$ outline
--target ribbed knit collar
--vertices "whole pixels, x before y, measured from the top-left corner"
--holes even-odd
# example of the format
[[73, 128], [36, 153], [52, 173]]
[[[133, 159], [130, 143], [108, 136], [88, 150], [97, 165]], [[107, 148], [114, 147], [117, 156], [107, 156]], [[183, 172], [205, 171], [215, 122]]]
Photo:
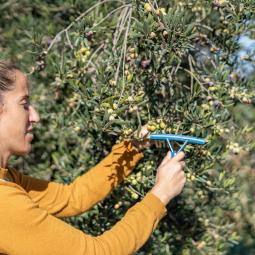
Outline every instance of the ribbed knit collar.
[[1, 168], [0, 166], [0, 179], [5, 179], [7, 174], [8, 170], [7, 168]]

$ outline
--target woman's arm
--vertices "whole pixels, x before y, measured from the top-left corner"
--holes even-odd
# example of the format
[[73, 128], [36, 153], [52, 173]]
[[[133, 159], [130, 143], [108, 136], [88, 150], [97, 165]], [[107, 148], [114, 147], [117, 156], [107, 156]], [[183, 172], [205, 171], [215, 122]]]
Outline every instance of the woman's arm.
[[0, 253], [22, 255], [43, 255], [47, 254], [56, 255], [99, 255], [103, 254], [112, 255], [125, 255], [132, 254], [138, 250], [146, 241], [156, 227], [161, 218], [166, 214], [166, 209], [163, 203], [152, 193], [148, 193], [143, 200], [129, 209], [124, 217], [115, 225], [109, 230], [99, 236], [95, 237], [88, 235], [53, 216], [33, 202], [26, 192], [14, 184], [0, 184]]
[[34, 202], [38, 203], [40, 207], [46, 210], [50, 213], [58, 217], [74, 216], [82, 213], [106, 197], [108, 193], [120, 183], [126, 176], [130, 174], [139, 160], [143, 157], [143, 153], [139, 152], [137, 148], [129, 141], [125, 141], [121, 143], [114, 145], [110, 154], [94, 167], [81, 176], [77, 177], [71, 184], [63, 184], [36, 179], [22, 174], [11, 168], [8, 175], [14, 182], [23, 187]]

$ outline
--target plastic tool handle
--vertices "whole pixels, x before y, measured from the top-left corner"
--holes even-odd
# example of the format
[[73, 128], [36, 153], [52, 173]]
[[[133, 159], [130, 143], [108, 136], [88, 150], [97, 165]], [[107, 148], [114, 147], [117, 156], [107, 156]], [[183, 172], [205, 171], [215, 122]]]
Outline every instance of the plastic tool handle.
[[171, 154], [172, 159], [175, 155], [181, 151], [183, 151], [187, 144], [188, 144], [188, 140], [185, 141], [182, 145], [177, 152], [174, 150], [169, 140], [167, 138], [167, 142], [170, 148]]
[[168, 134], [151, 134], [149, 137], [149, 139], [154, 140], [167, 140], [172, 141], [183, 142], [188, 141], [188, 143], [192, 144], [196, 144], [203, 145], [207, 142], [204, 139], [196, 137], [182, 135]]
[[[183, 151], [186, 146], [188, 143], [192, 144], [196, 144], [203, 145], [206, 143], [204, 139], [199, 138], [195, 137], [181, 135], [167, 134], [151, 134], [149, 137], [149, 139], [156, 140], [167, 141], [168, 144], [171, 152], [171, 157], [174, 157], [178, 152]], [[183, 143], [177, 152], [175, 151], [174, 150], [171, 144], [171, 141], [182, 142], [184, 142]]]

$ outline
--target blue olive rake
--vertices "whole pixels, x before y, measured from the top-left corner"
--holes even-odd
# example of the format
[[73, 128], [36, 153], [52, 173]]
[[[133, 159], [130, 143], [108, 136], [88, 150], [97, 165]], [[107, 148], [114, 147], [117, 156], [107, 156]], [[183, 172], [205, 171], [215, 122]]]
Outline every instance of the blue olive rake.
[[[168, 134], [152, 134], [148, 136], [149, 139], [154, 140], [167, 141], [168, 144], [171, 152], [171, 156], [174, 157], [177, 153], [181, 151], [185, 148], [187, 144], [194, 144], [203, 145], [207, 142], [204, 139], [195, 137], [182, 135]], [[171, 141], [180, 142], [182, 142], [183, 143], [177, 152], [173, 149], [171, 142]]]

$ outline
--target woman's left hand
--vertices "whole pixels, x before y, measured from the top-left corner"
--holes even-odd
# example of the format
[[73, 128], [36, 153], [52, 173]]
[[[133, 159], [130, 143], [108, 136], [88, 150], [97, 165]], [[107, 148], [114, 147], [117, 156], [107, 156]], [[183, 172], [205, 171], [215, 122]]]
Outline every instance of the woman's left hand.
[[146, 124], [139, 129], [134, 132], [133, 136], [138, 139], [135, 139], [131, 140], [132, 144], [140, 151], [141, 151], [146, 148], [150, 147], [154, 145], [156, 145], [157, 148], [161, 148], [163, 145], [163, 143], [158, 141], [153, 141], [147, 138], [149, 133], [148, 129], [147, 128], [148, 124]]

